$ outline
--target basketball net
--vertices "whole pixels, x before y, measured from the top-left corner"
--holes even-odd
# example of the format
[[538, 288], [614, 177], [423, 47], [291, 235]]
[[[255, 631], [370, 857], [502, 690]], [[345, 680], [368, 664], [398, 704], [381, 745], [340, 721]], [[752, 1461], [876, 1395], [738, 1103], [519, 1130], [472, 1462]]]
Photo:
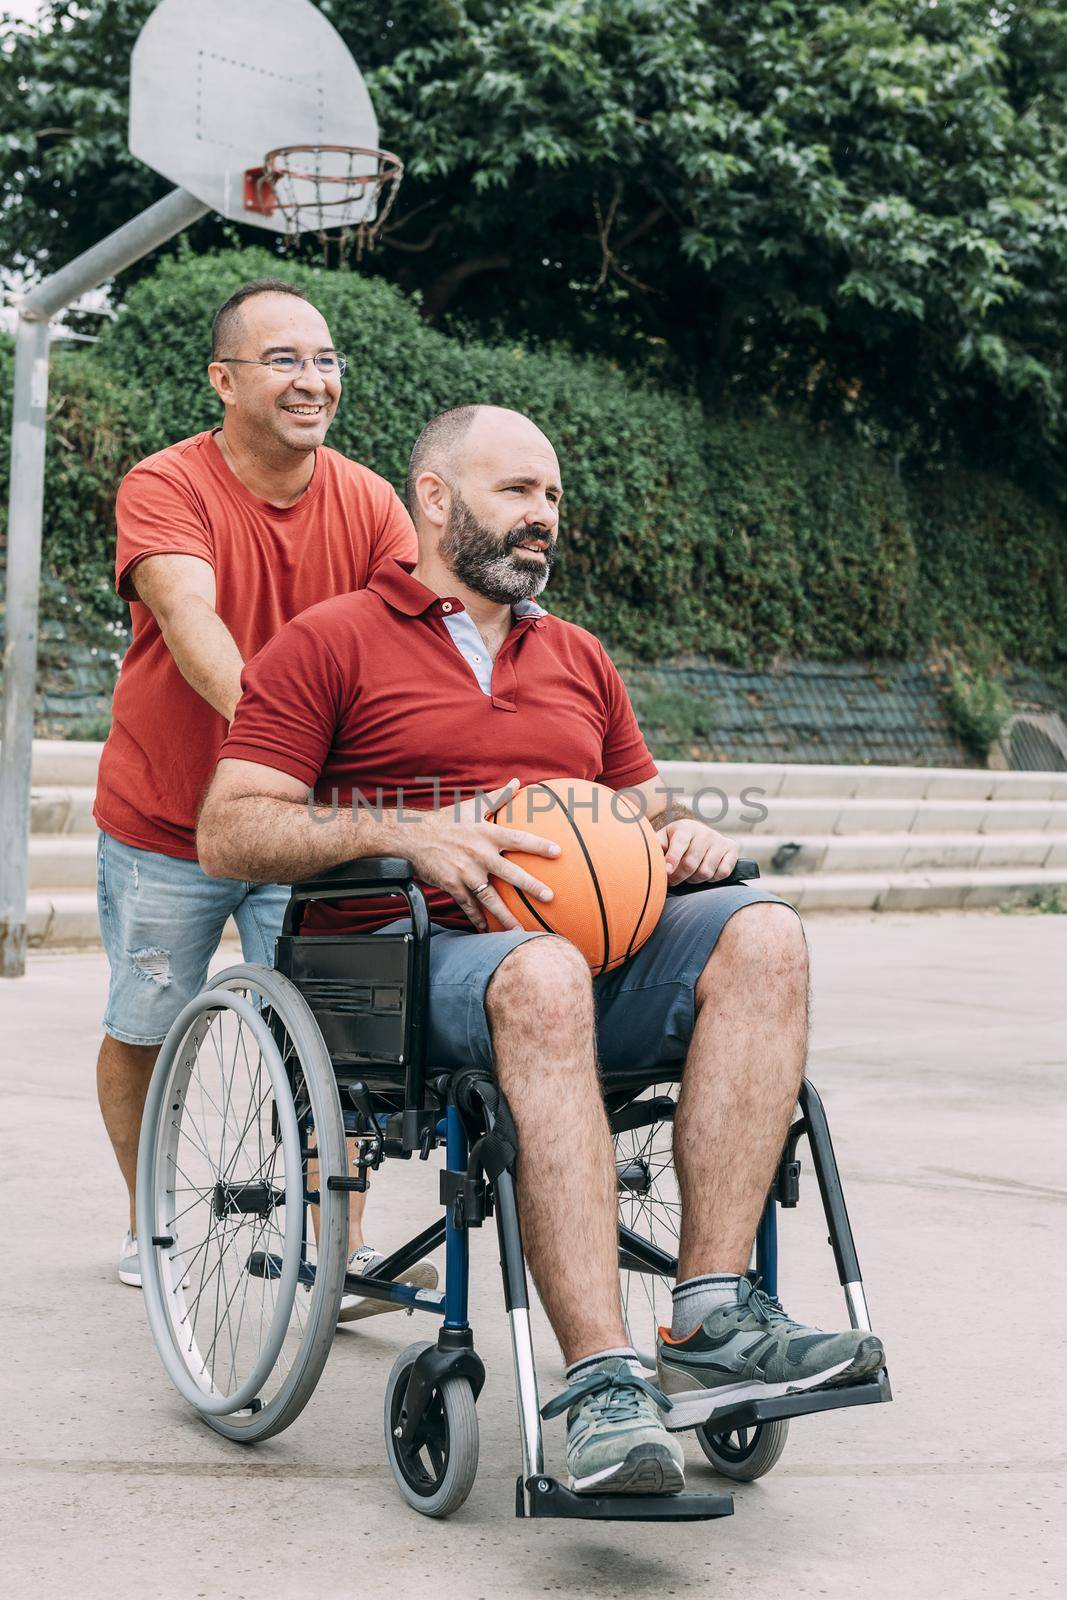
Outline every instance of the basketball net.
[[312, 233], [318, 238], [326, 266], [340, 264], [353, 244], [357, 261], [376, 244], [391, 210], [404, 172], [402, 161], [390, 152], [369, 147], [330, 145], [299, 145], [269, 150], [261, 167], [246, 170], [244, 184], [244, 209], [268, 216], [280, 211], [285, 223], [284, 235], [291, 249], [304, 233]]

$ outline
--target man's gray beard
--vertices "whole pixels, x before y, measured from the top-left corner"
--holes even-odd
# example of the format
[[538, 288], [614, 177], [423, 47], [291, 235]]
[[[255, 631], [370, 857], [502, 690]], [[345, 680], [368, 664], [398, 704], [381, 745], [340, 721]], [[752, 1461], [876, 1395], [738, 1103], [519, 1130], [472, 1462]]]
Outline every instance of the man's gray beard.
[[[512, 530], [502, 538], [480, 523], [458, 494], [454, 496], [446, 533], [439, 550], [440, 555], [454, 576], [468, 588], [497, 604], [511, 604], [538, 596], [546, 586], [555, 557], [555, 547], [549, 543], [543, 564], [535, 565], [520, 558], [516, 561], [509, 552], [509, 542], [534, 537], [537, 530], [527, 527]], [[549, 539], [547, 531], [542, 536]]]

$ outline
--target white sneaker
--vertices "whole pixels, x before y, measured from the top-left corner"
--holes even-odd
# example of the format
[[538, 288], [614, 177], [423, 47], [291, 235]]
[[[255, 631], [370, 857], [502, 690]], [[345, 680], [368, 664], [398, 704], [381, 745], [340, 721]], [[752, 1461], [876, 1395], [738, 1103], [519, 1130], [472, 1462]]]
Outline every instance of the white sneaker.
[[[120, 1281], [127, 1285], [142, 1288], [142, 1280], [137, 1241], [127, 1230], [121, 1249], [118, 1271]], [[187, 1272], [182, 1280], [182, 1288], [188, 1287], [190, 1280]]]
[[118, 1266], [118, 1275], [121, 1283], [141, 1289], [142, 1284], [137, 1242], [128, 1229], [121, 1248]]
[[[342, 1297], [338, 1318], [339, 1323], [352, 1321], [384, 1313], [411, 1309], [398, 1303], [366, 1298], [355, 1294], [347, 1294]], [[437, 1268], [431, 1263], [422, 1261], [397, 1275], [396, 1282], [412, 1285], [418, 1288], [435, 1289], [438, 1282]], [[387, 1256], [365, 1244], [350, 1254], [347, 1265], [348, 1273], [373, 1274]]]

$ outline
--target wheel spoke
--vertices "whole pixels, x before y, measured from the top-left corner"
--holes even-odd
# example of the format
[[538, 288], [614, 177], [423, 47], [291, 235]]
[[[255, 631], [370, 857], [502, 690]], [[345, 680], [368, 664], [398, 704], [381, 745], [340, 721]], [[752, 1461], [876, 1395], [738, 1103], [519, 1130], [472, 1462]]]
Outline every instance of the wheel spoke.
[[[304, 1402], [325, 1358], [332, 1330], [322, 1313], [324, 1298], [336, 1295], [345, 1262], [324, 1250], [310, 1288], [297, 1277], [309, 1257], [306, 1154], [287, 1158], [294, 1149], [307, 1150], [309, 1124], [329, 1131], [329, 1151], [344, 1145], [330, 1058], [315, 1033], [295, 1031], [273, 996], [288, 981], [264, 968], [262, 988], [247, 972], [206, 993], [182, 1041], [172, 1046], [159, 1099], [158, 1148], [152, 1182], [156, 1232], [171, 1234], [175, 1245], [148, 1258], [169, 1336], [170, 1357], [207, 1401], [241, 1396], [241, 1412], [203, 1413], [222, 1430], [259, 1438], [279, 1406]], [[337, 1218], [346, 1198], [329, 1193], [320, 1207], [324, 1242], [338, 1240]], [[251, 1409], [247, 1400], [258, 1391], [259, 1406]]]

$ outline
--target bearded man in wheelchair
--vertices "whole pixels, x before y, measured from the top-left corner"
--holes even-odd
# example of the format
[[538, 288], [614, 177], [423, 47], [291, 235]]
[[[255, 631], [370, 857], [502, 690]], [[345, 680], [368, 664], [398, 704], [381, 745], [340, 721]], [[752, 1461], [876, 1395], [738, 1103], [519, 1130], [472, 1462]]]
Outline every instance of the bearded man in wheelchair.
[[[209, 875], [297, 884], [341, 863], [372, 856], [405, 857], [423, 888], [430, 916], [428, 1057], [437, 1073], [478, 1066], [495, 1077], [517, 1130], [517, 1184], [523, 1249], [567, 1365], [567, 1388], [545, 1414], [567, 1413], [567, 1457], [572, 1490], [592, 1494], [677, 1492], [684, 1484], [679, 1431], [701, 1426], [738, 1401], [858, 1383], [883, 1367], [882, 1343], [863, 1327], [829, 1334], [797, 1322], [747, 1274], [757, 1227], [782, 1154], [805, 1071], [809, 962], [799, 916], [774, 894], [744, 883], [667, 898], [656, 929], [634, 956], [594, 979], [586, 959], [563, 937], [520, 929], [492, 882], [499, 879], [546, 906], [552, 893], [507, 852], [552, 856], [558, 848], [530, 833], [485, 819], [473, 797], [495, 809], [521, 786], [561, 772], [634, 794], [658, 834], [671, 887], [709, 885], [732, 875], [738, 852], [729, 839], [670, 801], [614, 665], [595, 637], [537, 605], [555, 559], [563, 487], [553, 446], [527, 418], [499, 408], [467, 406], [442, 414], [423, 430], [412, 455], [407, 492], [419, 539], [418, 564], [387, 563], [363, 590], [322, 602], [288, 623], [244, 669], [242, 697], [198, 824], [199, 861]], [[616, 1165], [601, 1084], [650, 1063], [672, 1064], [681, 1083], [672, 1135], [681, 1214], [672, 1320], [657, 1333], [656, 1382], [649, 1381], [625, 1325], [620, 1297]], [[302, 933], [396, 930], [395, 901], [385, 898], [309, 905]]]

